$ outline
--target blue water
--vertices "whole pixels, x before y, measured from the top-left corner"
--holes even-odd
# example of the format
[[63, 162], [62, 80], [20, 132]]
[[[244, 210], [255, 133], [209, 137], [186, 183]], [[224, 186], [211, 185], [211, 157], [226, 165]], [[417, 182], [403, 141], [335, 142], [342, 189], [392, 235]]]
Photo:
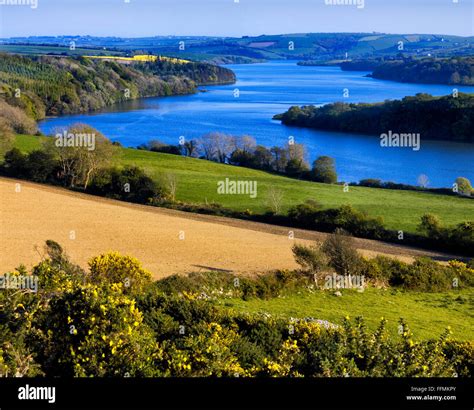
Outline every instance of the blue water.
[[[52, 133], [55, 127], [62, 127], [77, 122], [84, 122], [96, 128], [112, 140], [120, 141], [124, 146], [136, 146], [155, 138], [170, 144], [177, 144], [180, 136], [191, 139], [212, 131], [219, 131], [234, 135], [252, 135], [258, 143], [269, 147], [286, 144], [290, 136], [307, 147], [308, 161], [312, 162], [317, 156], [328, 155], [335, 158], [339, 179], [345, 181], [357, 181], [364, 178], [377, 178], [388, 181], [416, 184], [419, 175], [424, 174], [428, 176], [431, 187], [450, 186], [459, 175], [474, 180], [474, 144], [468, 144], [434, 141], [422, 141], [420, 151], [414, 151], [410, 148], [381, 148], [379, 137], [321, 131], [285, 126], [278, 121], [272, 120], [273, 115], [287, 110], [291, 105], [320, 104], [338, 101], [353, 102], [377, 102], [422, 93], [445, 95], [452, 93], [452, 86], [438, 85], [406, 84], [368, 78], [364, 72], [345, 72], [336, 67], [303, 67], [290, 60], [249, 65], [228, 65], [237, 74], [237, 84], [222, 86], [205, 86], [206, 92], [185, 96], [143, 99], [120, 104], [92, 114], [66, 116], [42, 121], [39, 126], [44, 133]], [[474, 87], [457, 87], [460, 91], [474, 93]], [[349, 98], [343, 98], [343, 89], [349, 89]], [[234, 90], [239, 89], [239, 96], [235, 96]]]

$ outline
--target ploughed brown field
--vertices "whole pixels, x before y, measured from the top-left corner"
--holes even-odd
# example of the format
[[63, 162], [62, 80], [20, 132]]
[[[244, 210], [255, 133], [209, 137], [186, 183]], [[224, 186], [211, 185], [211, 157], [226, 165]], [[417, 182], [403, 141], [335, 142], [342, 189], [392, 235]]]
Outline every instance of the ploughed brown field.
[[[23, 263], [29, 268], [40, 261], [44, 253], [43, 246], [46, 240], [51, 239], [61, 244], [74, 262], [86, 267], [90, 258], [104, 252], [115, 251], [136, 257], [157, 278], [173, 274], [197, 271], [221, 270], [239, 273], [255, 273], [278, 269], [297, 269], [290, 249], [296, 241], [309, 244], [313, 240], [323, 240], [326, 234], [225, 218], [193, 214], [115, 201], [22, 181], [0, 178], [0, 273], [8, 272]], [[388, 254], [406, 260], [418, 255], [438, 256], [434, 253], [358, 239], [357, 244], [363, 254], [370, 256], [377, 254]], [[293, 231], [295, 239], [290, 239], [289, 231]]]

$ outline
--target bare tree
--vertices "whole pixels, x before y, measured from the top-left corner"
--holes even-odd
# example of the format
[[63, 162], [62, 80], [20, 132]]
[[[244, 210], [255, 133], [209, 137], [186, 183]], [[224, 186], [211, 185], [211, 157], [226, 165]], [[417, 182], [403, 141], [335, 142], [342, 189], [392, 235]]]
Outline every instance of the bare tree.
[[279, 214], [281, 211], [281, 207], [283, 199], [283, 191], [271, 185], [267, 193], [267, 197], [268, 203], [271, 209], [275, 214]]
[[173, 201], [176, 199], [177, 185], [177, 178], [175, 174], [169, 173], [165, 175], [165, 178], [166, 186], [169, 192], [170, 196]]
[[306, 147], [302, 144], [295, 143], [291, 144], [288, 143], [286, 149], [288, 153], [288, 159], [291, 160], [296, 160], [305, 163], [307, 155]]
[[199, 141], [200, 150], [201, 150], [203, 155], [205, 159], [210, 160], [211, 160], [215, 159], [216, 151], [216, 147], [214, 139], [211, 135], [212, 134], [205, 134]]
[[[62, 176], [70, 187], [81, 185], [86, 190], [95, 174], [102, 168], [108, 166], [112, 158], [116, 148], [108, 139], [95, 129], [85, 124], [75, 124], [68, 128], [61, 130], [56, 130], [56, 138], [47, 140], [45, 144], [45, 149], [51, 151], [59, 160]], [[61, 135], [64, 139], [60, 140]]]
[[216, 132], [212, 132], [203, 136], [200, 142], [201, 149], [205, 158], [209, 160], [216, 160], [222, 163], [226, 162], [232, 150], [233, 145], [233, 137], [222, 133]]
[[244, 136], [233, 137], [233, 150], [239, 150], [248, 153], [250, 153], [254, 151], [256, 147], [256, 141], [252, 136], [246, 135], [242, 135]]
[[198, 145], [196, 140], [189, 140], [191, 141], [186, 141], [184, 144], [185, 155], [189, 157], [191, 157], [196, 156], [198, 148]]
[[419, 175], [417, 182], [421, 187], [426, 188], [429, 184], [429, 178], [424, 174]]

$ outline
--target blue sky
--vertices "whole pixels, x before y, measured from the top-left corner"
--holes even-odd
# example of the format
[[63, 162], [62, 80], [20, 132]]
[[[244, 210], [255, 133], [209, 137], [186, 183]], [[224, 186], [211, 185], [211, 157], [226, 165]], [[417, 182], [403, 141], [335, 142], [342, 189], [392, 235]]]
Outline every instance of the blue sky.
[[[431, 0], [364, 0], [364, 7], [326, 5], [324, 0], [241, 0], [237, 3], [233, 0], [128, 0], [86, 0], [0, 0], [0, 31], [0, 37], [40, 35], [82, 35], [136, 37], [163, 35], [200, 35], [233, 36], [309, 32], [370, 32], [374, 31], [390, 33], [430, 33], [464, 35], [474, 35], [474, 0]], [[37, 8], [23, 5], [1, 5], [10, 1], [31, 1], [33, 5], [37, 1]]]

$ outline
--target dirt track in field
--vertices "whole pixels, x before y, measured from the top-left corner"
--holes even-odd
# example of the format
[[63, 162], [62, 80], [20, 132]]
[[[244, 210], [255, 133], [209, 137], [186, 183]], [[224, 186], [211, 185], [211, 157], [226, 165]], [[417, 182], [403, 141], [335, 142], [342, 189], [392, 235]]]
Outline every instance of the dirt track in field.
[[[194, 214], [115, 201], [22, 181], [0, 178], [0, 272], [10, 271], [22, 263], [29, 267], [40, 261], [46, 239], [53, 239], [63, 246], [73, 261], [85, 267], [90, 258], [101, 253], [113, 250], [136, 257], [157, 278], [177, 273], [205, 270], [221, 270], [239, 273], [255, 273], [276, 269], [297, 268], [292, 256], [291, 247], [295, 241], [303, 243], [323, 239], [327, 234], [226, 218]], [[451, 258], [446, 255], [367, 240], [356, 239], [360, 252], [368, 256], [379, 254], [391, 255], [404, 260], [411, 260], [414, 256], [425, 255], [442, 260]], [[294, 232], [295, 240], [289, 240], [289, 230]], [[20, 184], [21, 192], [16, 192], [16, 184]]]

